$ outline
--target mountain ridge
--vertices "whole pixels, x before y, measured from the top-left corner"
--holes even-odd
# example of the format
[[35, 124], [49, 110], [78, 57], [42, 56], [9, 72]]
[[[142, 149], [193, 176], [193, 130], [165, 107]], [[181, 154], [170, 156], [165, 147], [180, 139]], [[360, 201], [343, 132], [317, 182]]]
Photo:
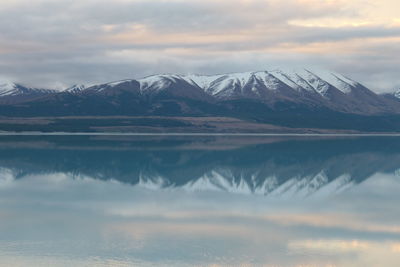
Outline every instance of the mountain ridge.
[[3, 99], [0, 93], [0, 114], [7, 117], [56, 116], [177, 116], [204, 117], [223, 116], [298, 128], [306, 128], [351, 129], [352, 122], [361, 121], [363, 131], [370, 128], [400, 131], [400, 99], [392, 95], [378, 95], [360, 83], [338, 73], [323, 71], [314, 72], [307, 69], [288, 71], [276, 69], [275, 70], [213, 75], [188, 75], [166, 74], [148, 76], [140, 79], [129, 79], [88, 86], [76, 85], [60, 92], [22, 87], [16, 94], [10, 95]]
[[9, 82], [0, 81], [0, 104], [8, 104], [6, 103], [12, 104], [16, 102], [33, 100], [33, 99], [47, 95], [56, 94], [58, 90], [47, 89], [43, 89], [28, 87], [26, 87], [20, 84]]

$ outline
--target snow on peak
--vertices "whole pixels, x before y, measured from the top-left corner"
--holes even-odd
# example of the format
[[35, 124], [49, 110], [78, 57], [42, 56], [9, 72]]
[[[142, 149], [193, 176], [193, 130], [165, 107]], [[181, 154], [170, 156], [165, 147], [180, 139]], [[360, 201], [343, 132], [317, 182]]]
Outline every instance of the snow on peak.
[[146, 90], [157, 91], [161, 90], [171, 85], [172, 83], [182, 79], [182, 77], [178, 75], [169, 75], [164, 74], [160, 75], [154, 75], [150, 76], [140, 79], [136, 80], [139, 82], [140, 86], [140, 90], [142, 91]]
[[9, 97], [22, 95], [39, 94], [54, 93], [58, 91], [47, 89], [41, 89], [26, 87], [19, 84], [11, 83], [13, 82], [8, 82], [0, 81], [0, 97]]
[[326, 97], [328, 92], [330, 88], [330, 84], [328, 83], [323, 79], [314, 73], [306, 69], [293, 69], [295, 70], [283, 72], [290, 76], [288, 77], [293, 77], [293, 79], [297, 81], [297, 84], [303, 88], [304, 88], [309, 91], [313, 91], [319, 94], [324, 97]]
[[1, 82], [0, 80], [0, 89], [3, 90], [10, 90], [15, 89], [16, 85], [16, 84], [9, 82]]
[[[258, 72], [254, 72], [253, 74], [254, 76], [257, 80], [262, 82], [266, 88], [273, 91], [277, 91], [281, 87], [284, 82], [275, 75], [269, 71], [260, 71]], [[292, 86], [288, 84], [287, 85], [289, 86], [293, 88], [294, 88], [295, 85], [292, 84]]]
[[400, 99], [400, 89], [399, 89], [395, 92], [394, 93], [393, 95], [395, 96], [395, 97]]
[[248, 83], [250, 79], [254, 74], [254, 72], [244, 72], [242, 73], [234, 73], [225, 75], [223, 76], [227, 78], [226, 79], [230, 80], [235, 84], [236, 84], [241, 87], [243, 87]]
[[194, 75], [178, 76], [183, 79], [201, 88], [206, 92], [212, 95], [226, 96], [230, 96], [239, 92], [242, 93], [245, 86], [253, 86], [252, 91], [257, 93], [257, 85], [263, 84], [267, 90], [278, 91], [284, 85], [298, 92], [305, 91], [316, 93], [326, 98], [328, 92], [331, 88], [335, 88], [345, 94], [351, 93], [353, 89], [360, 84], [340, 74], [328, 71], [318, 70], [310, 70], [304, 69], [275, 69], [266, 71], [262, 71], [235, 73], [216, 75]]
[[314, 91], [314, 90], [307, 81], [303, 80], [305, 79], [293, 72], [285, 72], [281, 70], [271, 70], [273, 71], [269, 71], [269, 73], [290, 87], [293, 88], [297, 91], [305, 90], [308, 91]]
[[330, 88], [333, 87], [345, 94], [351, 93], [353, 88], [354, 88], [360, 85], [356, 82], [340, 74], [328, 71], [320, 70], [321, 69], [313, 70], [302, 68], [303, 69], [296, 68], [298, 69], [276, 69], [268, 72], [270, 73], [290, 87], [298, 91], [305, 90], [311, 92], [315, 92], [325, 97]]
[[121, 80], [113, 82], [107, 83], [106, 85], [110, 87], [114, 87], [124, 83], [132, 81], [132, 80], [127, 79], [125, 80]]
[[[122, 80], [99, 85], [93, 87], [97, 91], [101, 91], [118, 86], [122, 84], [135, 81], [139, 83], [141, 93], [148, 92], [153, 93], [161, 91], [179, 83], [183, 82], [202, 90], [206, 93], [217, 98], [225, 99], [241, 97], [265, 97], [272, 93], [280, 93], [291, 89], [296, 92], [306, 92], [318, 95], [327, 98], [330, 90], [336, 90], [348, 95], [354, 89], [360, 84], [340, 74], [327, 71], [302, 69], [285, 69], [281, 68], [272, 70], [210, 75], [200, 75], [194, 74], [182, 75], [166, 74], [154, 75], [135, 80]], [[76, 85], [65, 90], [66, 92], [77, 93], [87, 89], [82, 85]], [[10, 84], [4, 84], [3, 87], [10, 90], [0, 90], [0, 92], [9, 92], [16, 85]]]
[[356, 82], [340, 74], [332, 72], [322, 71], [319, 70], [315, 72], [318, 76], [327, 82], [331, 85], [340, 90], [341, 92], [346, 94], [351, 93], [353, 88], [359, 86], [359, 83]]
[[[82, 91], [83, 91], [87, 89], [93, 90], [97, 92], [101, 92], [107, 90], [105, 89], [113, 88], [122, 84], [134, 81], [135, 80], [130, 79], [126, 79], [124, 80], [120, 80], [107, 83], [103, 84], [93, 85], [88, 87], [82, 86], [84, 87], [79, 89]], [[70, 90], [74, 90], [72, 86]], [[80, 92], [76, 90], [75, 92]]]
[[64, 90], [64, 92], [75, 93], [77, 93], [81, 92], [86, 89], [86, 86], [84, 85], [75, 85], [71, 87]]
[[9, 82], [1, 82], [0, 80], [0, 97], [5, 96], [7, 96], [14, 95], [18, 93], [18, 90], [16, 84]]
[[191, 74], [189, 75], [183, 76], [184, 79], [191, 84], [192, 84], [201, 88], [206, 91], [210, 86], [212, 82], [213, 82], [218, 79], [222, 76], [225, 76], [223, 75], [201, 75]]
[[235, 73], [223, 75], [219, 76], [215, 81], [211, 82], [211, 83], [206, 90], [206, 92], [212, 95], [220, 95], [228, 97], [234, 95], [238, 89], [240, 92], [246, 84], [248, 84], [253, 73], [247, 72], [243, 73]]

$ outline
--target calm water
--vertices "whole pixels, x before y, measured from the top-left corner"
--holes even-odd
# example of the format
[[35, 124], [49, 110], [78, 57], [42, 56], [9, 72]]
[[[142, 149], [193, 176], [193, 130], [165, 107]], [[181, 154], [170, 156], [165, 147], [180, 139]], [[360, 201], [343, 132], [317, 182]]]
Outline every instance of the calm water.
[[1, 136], [0, 141], [0, 266], [356, 266], [400, 266], [400, 137], [333, 138], [309, 137], [298, 138], [260, 137], [138, 137], [75, 136], [9, 137]]

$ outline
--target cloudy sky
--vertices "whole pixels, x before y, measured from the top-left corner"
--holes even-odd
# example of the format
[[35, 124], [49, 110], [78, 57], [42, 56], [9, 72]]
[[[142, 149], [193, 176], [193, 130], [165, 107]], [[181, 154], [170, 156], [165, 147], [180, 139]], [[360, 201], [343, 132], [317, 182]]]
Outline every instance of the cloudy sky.
[[129, 78], [138, 78], [148, 75], [162, 73], [190, 73], [209, 74], [273, 69], [282, 66], [322, 68], [339, 72], [358, 80], [376, 91], [388, 91], [400, 87], [400, 2], [395, 0], [180, 0], [0, 0], [0, 78], [34, 86], [62, 88], [77, 83], [97, 83]]

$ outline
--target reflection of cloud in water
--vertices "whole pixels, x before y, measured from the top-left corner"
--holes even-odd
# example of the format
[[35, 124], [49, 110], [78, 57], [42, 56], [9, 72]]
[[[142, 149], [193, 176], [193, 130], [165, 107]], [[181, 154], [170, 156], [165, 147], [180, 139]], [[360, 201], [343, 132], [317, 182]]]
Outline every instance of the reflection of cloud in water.
[[[23, 265], [27, 262], [43, 265], [68, 266], [74, 265], [99, 266], [113, 265], [130, 266], [356, 266], [397, 266], [400, 259], [400, 216], [399, 203], [400, 182], [396, 172], [400, 165], [398, 145], [394, 142], [367, 139], [363, 141], [307, 140], [302, 144], [295, 142], [252, 145], [222, 151], [176, 150], [172, 152], [164, 147], [175, 147], [162, 142], [164, 152], [144, 149], [121, 153], [90, 149], [91, 142], [78, 140], [86, 145], [86, 150], [62, 150], [56, 141], [52, 148], [32, 149], [1, 147], [0, 162], [0, 256], [3, 264]], [[114, 146], [122, 145], [112, 140]]]
[[[13, 225], [14, 229], [26, 229], [24, 233], [11, 231], [7, 234], [10, 239], [27, 238], [43, 240], [51, 239], [60, 234], [69, 236], [69, 244], [64, 247], [57, 243], [52, 246], [29, 246], [22, 257], [34, 256], [46, 249], [50, 257], [52, 253], [74, 256], [74, 262], [96, 263], [79, 257], [78, 249], [91, 256], [101, 255], [130, 263], [139, 263], [144, 266], [154, 263], [169, 262], [174, 266], [203, 264], [207, 266], [216, 263], [222, 266], [237, 266], [241, 263], [249, 263], [250, 267], [261, 263], [280, 266], [295, 266], [299, 264], [312, 264], [324, 267], [327, 262], [341, 266], [362, 266], [364, 255], [368, 254], [370, 259], [376, 260], [383, 256], [398, 260], [400, 255], [396, 251], [396, 241], [400, 236], [399, 229], [394, 223], [398, 218], [398, 208], [394, 205], [388, 208], [386, 217], [370, 218], [377, 211], [373, 208], [387, 203], [383, 200], [371, 205], [377, 199], [370, 199], [369, 195], [379, 194], [382, 187], [387, 189], [385, 193], [397, 203], [394, 192], [400, 189], [395, 176], [377, 176], [380, 188], [374, 191], [375, 182], [369, 182], [333, 197], [312, 200], [274, 200], [255, 195], [240, 195], [217, 191], [190, 192], [183, 190], [171, 190], [155, 191], [144, 188], [88, 178], [76, 179], [65, 179], [61, 176], [48, 174], [14, 181], [14, 186], [2, 189], [1, 196], [2, 200], [17, 191], [21, 196], [0, 206], [1, 210], [7, 210], [8, 214], [0, 224], [2, 233], [8, 223]], [[376, 249], [379, 244], [394, 247], [381, 255], [382, 249]], [[351, 244], [374, 244], [367, 248], [360, 246], [352, 249]], [[35, 210], [29, 210], [28, 200], [34, 202]], [[46, 237], [49, 228], [56, 232]], [[14, 250], [21, 248], [16, 241]], [[343, 202], [347, 202], [346, 209], [342, 207]], [[16, 220], [23, 214], [24, 220]], [[397, 266], [388, 262], [387, 266]], [[348, 245], [348, 249], [339, 248]], [[363, 212], [368, 207], [369, 213]]]
[[304, 254], [314, 254], [329, 255], [333, 256], [342, 255], [343, 258], [338, 260], [341, 266], [396, 266], [400, 259], [400, 251], [398, 250], [400, 243], [396, 242], [381, 242], [353, 240], [298, 240], [296, 241], [291, 241], [288, 245], [289, 250], [293, 253]]

